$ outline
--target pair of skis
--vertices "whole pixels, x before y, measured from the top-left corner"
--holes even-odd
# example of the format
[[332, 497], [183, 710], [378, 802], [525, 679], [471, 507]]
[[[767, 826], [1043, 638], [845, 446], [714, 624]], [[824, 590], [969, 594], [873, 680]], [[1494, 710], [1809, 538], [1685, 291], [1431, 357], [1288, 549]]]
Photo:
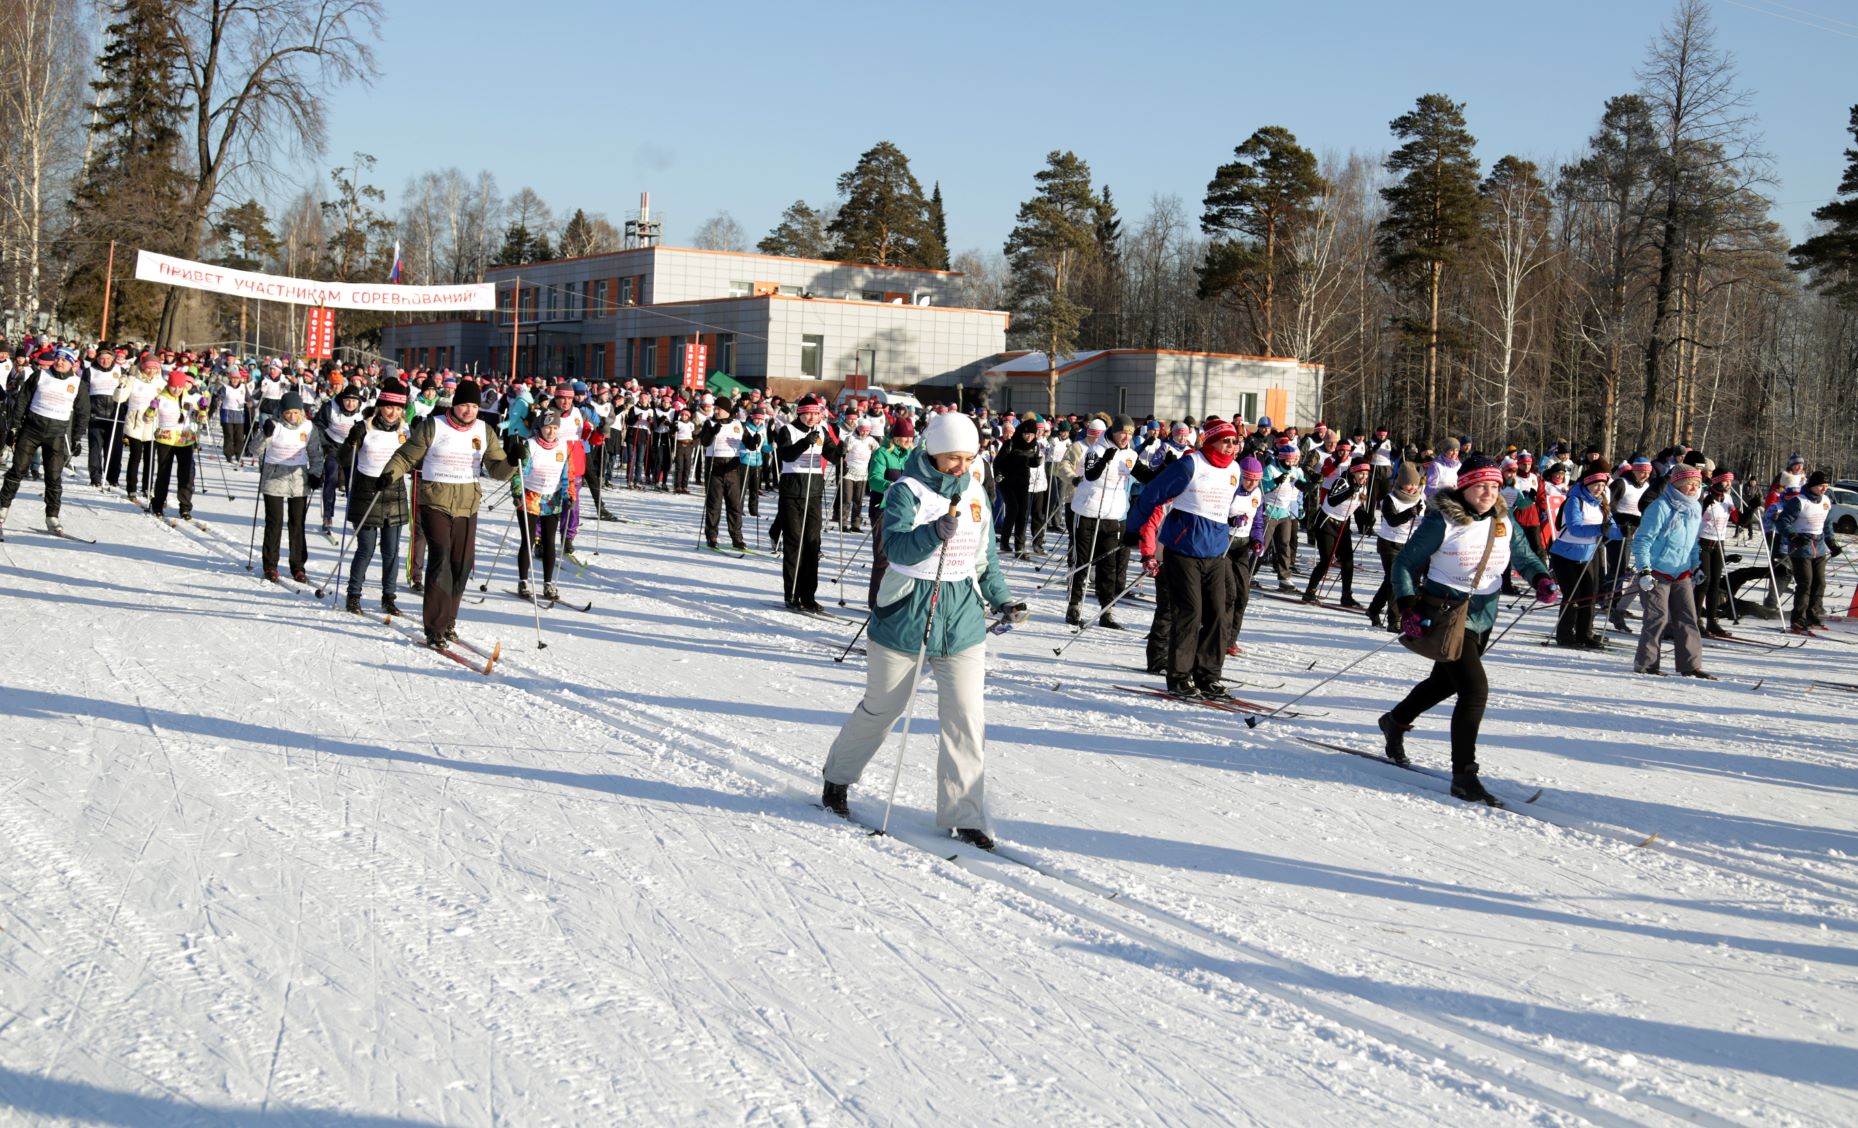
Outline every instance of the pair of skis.
[[[542, 609], [549, 610], [563, 608], [583, 613], [592, 612], [593, 600], [580, 605], [557, 598], [549, 599], [538, 595], [533, 597], [533, 602]], [[506, 589], [506, 594], [526, 604], [532, 602], [532, 596], [515, 590]]]
[[1297, 712], [1273, 712], [1273, 707], [1226, 695], [1214, 697], [1184, 697], [1164, 690], [1119, 684], [1111, 687], [1124, 692], [1150, 697], [1182, 705], [1196, 705], [1242, 716], [1260, 716], [1268, 714], [1282, 718], [1293, 718], [1311, 715]]

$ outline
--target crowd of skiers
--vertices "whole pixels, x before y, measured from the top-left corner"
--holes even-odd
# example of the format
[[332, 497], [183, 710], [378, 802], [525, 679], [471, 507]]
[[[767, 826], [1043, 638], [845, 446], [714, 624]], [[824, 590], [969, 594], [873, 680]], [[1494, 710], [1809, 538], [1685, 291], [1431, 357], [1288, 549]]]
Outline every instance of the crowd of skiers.
[[[1435, 660], [1431, 674], [1380, 720], [1388, 758], [1404, 763], [1403, 737], [1421, 713], [1453, 696], [1454, 794], [1483, 801], [1474, 748], [1488, 688], [1481, 663], [1503, 594], [1519, 594], [1518, 578], [1557, 612], [1552, 641], [1567, 648], [1605, 649], [1598, 619], [1629, 633], [1628, 607], [1641, 607], [1634, 671], [1659, 675], [1667, 640], [1679, 674], [1705, 678], [1701, 644], [1738, 613], [1734, 589], [1759, 574], [1772, 604], [1791, 586], [1793, 630], [1821, 628], [1827, 559], [1837, 555], [1825, 475], [1795, 456], [1765, 489], [1685, 446], [1619, 460], [1553, 443], [1540, 460], [1515, 445], [1488, 452], [1457, 436], [1433, 446], [1397, 445], [1385, 428], [1351, 434], [1211, 416], [1169, 423], [1103, 414], [1050, 420], [1033, 413], [888, 410], [875, 395], [784, 400], [750, 389], [738, 397], [626, 383], [484, 378], [438, 371], [243, 361], [215, 350], [199, 355], [39, 342], [0, 361], [8, 469], [0, 494], [0, 529], [23, 478], [43, 474], [47, 529], [58, 531], [64, 466], [87, 453], [90, 484], [120, 488], [152, 514], [192, 520], [196, 452], [217, 424], [220, 456], [227, 466], [256, 465], [265, 578], [306, 580], [309, 504], [320, 500], [322, 534], [332, 540], [338, 504], [352, 540], [345, 605], [359, 612], [369, 569], [379, 559], [381, 610], [395, 615], [403, 529], [427, 642], [451, 640], [474, 557], [484, 478], [507, 483], [516, 518], [519, 595], [553, 601], [560, 560], [573, 553], [582, 515], [612, 521], [605, 490], [703, 491], [702, 547], [746, 555], [745, 522], [762, 517], [762, 493], [775, 494], [768, 539], [781, 550], [784, 606], [817, 615], [822, 535], [828, 522], [867, 545], [871, 648], [866, 696], [831, 749], [823, 800], [836, 811], [906, 701], [925, 662], [943, 685], [939, 821], [983, 842], [981, 685], [988, 614], [1023, 619], [1026, 605], [1009, 597], [999, 561], [1047, 555], [1061, 538], [1069, 560], [1065, 621], [1082, 630], [1089, 593], [1097, 626], [1122, 629], [1114, 611], [1144, 580], [1154, 580], [1146, 664], [1180, 700], [1219, 699], [1253, 593], [1355, 611]], [[1370, 535], [1381, 569], [1365, 608], [1356, 598], [1357, 552]], [[1742, 538], [1759, 563], [1737, 573]]]

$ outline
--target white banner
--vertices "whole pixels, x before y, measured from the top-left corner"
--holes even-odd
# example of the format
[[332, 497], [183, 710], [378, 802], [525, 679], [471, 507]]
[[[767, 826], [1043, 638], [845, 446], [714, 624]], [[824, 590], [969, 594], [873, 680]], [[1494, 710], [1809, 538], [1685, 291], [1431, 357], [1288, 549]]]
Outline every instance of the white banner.
[[495, 286], [489, 283], [448, 286], [412, 286], [384, 283], [351, 283], [307, 280], [250, 272], [138, 250], [135, 275], [138, 280], [215, 292], [232, 296], [304, 305], [365, 310], [414, 311], [459, 309], [490, 310], [495, 309]]

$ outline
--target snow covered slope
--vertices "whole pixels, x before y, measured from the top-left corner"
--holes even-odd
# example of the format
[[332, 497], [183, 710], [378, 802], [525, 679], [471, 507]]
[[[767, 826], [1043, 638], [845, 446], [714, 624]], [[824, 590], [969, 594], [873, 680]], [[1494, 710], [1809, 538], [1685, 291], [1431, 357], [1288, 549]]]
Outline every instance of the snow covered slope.
[[[23, 490], [0, 550], [0, 733], [0, 1121], [159, 1124], [925, 1123], [1850, 1124], [1858, 1118], [1858, 696], [1812, 682], [1858, 682], [1858, 634], [1781, 651], [1710, 645], [1718, 685], [1631, 676], [1628, 654], [1576, 655], [1539, 647], [1546, 616], [1527, 617], [1491, 655], [1493, 697], [1481, 758], [1491, 786], [1515, 798], [1545, 788], [1527, 816], [1453, 804], [1427, 778], [1298, 740], [1372, 747], [1373, 720], [1424, 671], [1396, 645], [1255, 731], [1223, 712], [1140, 697], [1141, 631], [1091, 630], [1060, 659], [1062, 599], [1040, 592], [1032, 623], [990, 642], [989, 792], [1005, 859], [958, 847], [933, 831], [931, 739], [913, 740], [889, 839], [869, 837], [812, 804], [825, 747], [861, 691], [861, 659], [832, 660], [857, 627], [782, 612], [778, 560], [697, 553], [696, 499], [616, 492], [624, 523], [586, 530], [562, 585], [593, 609], [544, 611], [542, 651], [507, 552], [487, 578], [508, 506], [485, 515], [478, 555], [485, 602], [464, 608], [464, 638], [505, 652], [489, 679], [423, 651], [394, 629], [256, 580], [243, 567], [254, 476], [206, 465], [197, 501], [214, 532], [165, 528], [114, 496], [69, 486], [64, 521], [97, 547], [37, 534], [38, 487]], [[1357, 616], [1259, 599], [1229, 672], [1239, 696], [1275, 706], [1384, 640]], [[852, 797], [861, 818], [879, 819], [895, 741]], [[1445, 764], [1445, 718], [1434, 714], [1409, 742], [1421, 764]], [[321, 584], [336, 551], [312, 533], [312, 580]], [[1016, 593], [1050, 575], [1011, 564]], [[1846, 606], [1852, 573], [1842, 565], [1831, 603]], [[859, 611], [862, 562], [844, 591]], [[828, 533], [828, 581], [842, 548]]]

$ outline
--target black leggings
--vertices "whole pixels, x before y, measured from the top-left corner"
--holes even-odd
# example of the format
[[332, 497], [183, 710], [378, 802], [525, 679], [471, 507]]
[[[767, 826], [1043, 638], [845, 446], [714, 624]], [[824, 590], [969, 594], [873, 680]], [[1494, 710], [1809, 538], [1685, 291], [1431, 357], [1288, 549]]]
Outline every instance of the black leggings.
[[546, 584], [554, 581], [557, 568], [557, 536], [562, 515], [558, 513], [544, 515], [522, 514], [521, 518], [530, 535], [519, 539], [517, 558], [519, 578], [526, 582], [530, 576], [531, 556], [530, 539], [539, 541], [543, 580]]
[[1598, 573], [1603, 559], [1597, 551], [1595, 557], [1583, 562], [1551, 553], [1549, 557], [1556, 581], [1561, 590], [1563, 603], [1556, 625], [1556, 641], [1564, 645], [1576, 645], [1594, 634], [1593, 623], [1599, 585]]
[[1451, 662], [1435, 662], [1428, 677], [1416, 685], [1390, 713], [1393, 721], [1412, 726], [1420, 715], [1455, 695], [1457, 699], [1450, 721], [1453, 773], [1475, 775], [1478, 771], [1476, 744], [1488, 698], [1488, 680], [1480, 657], [1489, 642], [1489, 631], [1472, 632], [1467, 630], [1459, 659]]
[[1391, 580], [1394, 562], [1404, 545], [1376, 536], [1376, 546], [1382, 567], [1382, 579], [1370, 602], [1368, 610], [1370, 617], [1378, 619], [1383, 610], [1387, 610], [1390, 623], [1398, 618], [1396, 613], [1388, 606], [1391, 598]]

